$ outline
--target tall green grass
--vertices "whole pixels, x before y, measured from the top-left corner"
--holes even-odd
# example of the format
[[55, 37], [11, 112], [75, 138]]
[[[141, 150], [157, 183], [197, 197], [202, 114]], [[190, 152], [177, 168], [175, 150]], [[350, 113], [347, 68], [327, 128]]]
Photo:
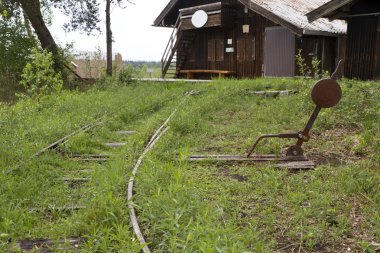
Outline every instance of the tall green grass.
[[[369, 242], [380, 240], [378, 205], [380, 201], [379, 142], [379, 109], [380, 96], [378, 83], [342, 82], [344, 97], [336, 108], [323, 110], [313, 129], [313, 138], [305, 147], [307, 154], [320, 164], [315, 170], [296, 173], [277, 170], [270, 165], [238, 165], [207, 162], [197, 164], [187, 163], [185, 158], [192, 154], [244, 154], [260, 134], [302, 130], [314, 107], [310, 98], [310, 91], [313, 81], [285, 79], [261, 79], [252, 81], [215, 81], [199, 96], [191, 98], [170, 123], [171, 131], [158, 145], [138, 176], [136, 201], [145, 233], [155, 252], [287, 252], [292, 251], [313, 252], [330, 251], [343, 252], [350, 248], [358, 251], [375, 249]], [[280, 89], [284, 88], [299, 89], [298, 95], [271, 98], [252, 95], [245, 90]], [[262, 144], [257, 151], [263, 153], [279, 153], [292, 142], [281, 140], [271, 140]]]
[[[302, 130], [314, 107], [310, 99], [311, 80], [273, 78], [252, 80], [215, 80], [208, 84], [162, 83], [138, 83], [125, 87], [116, 85], [109, 80], [86, 92], [66, 91], [59, 95], [42, 97], [39, 101], [23, 100], [12, 106], [1, 106], [0, 126], [3, 136], [0, 142], [0, 163], [2, 173], [16, 167], [15, 171], [8, 174], [0, 173], [0, 250], [9, 251], [8, 239], [35, 238], [56, 238], [82, 236], [89, 240], [79, 247], [81, 252], [138, 252], [141, 248], [131, 231], [125, 194], [128, 180], [134, 163], [152, 134], [181, 102], [185, 91], [198, 90], [200, 95], [189, 97], [170, 122], [170, 128], [145, 159], [137, 177], [134, 202], [142, 229], [153, 252], [319, 252], [327, 251], [344, 252], [349, 248], [354, 251], [370, 251], [375, 249], [371, 242], [380, 241], [380, 217], [378, 211], [380, 201], [379, 142], [379, 105], [380, 99], [379, 84], [343, 80], [343, 99], [336, 108], [323, 110], [312, 131], [312, 140], [305, 145], [306, 154], [320, 164], [315, 170], [295, 173], [274, 169], [272, 165], [218, 164], [208, 162], [193, 164], [186, 161], [187, 156], [195, 153], [220, 154], [243, 154], [260, 134]], [[49, 152], [28, 162], [29, 157], [39, 149], [103, 115], [108, 119], [105, 124], [92, 131], [77, 136], [60, 148], [60, 152]], [[111, 155], [110, 161], [103, 164], [88, 164], [68, 160], [67, 153], [107, 153]], [[258, 153], [277, 153], [292, 142], [284, 140], [270, 140], [259, 146]], [[255, 95], [249, 91], [296, 89], [298, 94], [287, 96], [264, 97]], [[51, 205], [63, 206], [68, 204], [87, 206], [84, 210], [60, 212], [32, 211], [45, 209]], [[90, 177], [91, 181], [74, 189], [68, 188], [62, 177]], [[129, 144], [119, 149], [105, 148], [103, 142], [124, 141]], [[138, 130], [137, 134], [123, 137], [114, 133], [118, 130]]]

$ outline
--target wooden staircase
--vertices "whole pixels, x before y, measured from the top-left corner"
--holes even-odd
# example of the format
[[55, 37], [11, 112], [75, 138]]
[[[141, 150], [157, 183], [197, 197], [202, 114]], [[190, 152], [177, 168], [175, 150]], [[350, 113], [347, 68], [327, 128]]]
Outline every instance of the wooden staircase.
[[178, 77], [179, 71], [185, 62], [187, 58], [187, 56], [190, 51], [192, 47], [195, 36], [195, 32], [191, 31], [185, 31], [181, 30], [180, 16], [179, 16], [174, 27], [170, 38], [165, 50], [161, 61], [162, 67], [162, 79], [168, 76], [174, 78]]

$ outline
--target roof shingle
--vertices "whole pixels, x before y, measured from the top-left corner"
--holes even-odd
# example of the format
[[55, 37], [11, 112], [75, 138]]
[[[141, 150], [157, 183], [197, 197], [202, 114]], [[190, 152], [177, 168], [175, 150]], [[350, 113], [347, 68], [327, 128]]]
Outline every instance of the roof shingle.
[[310, 23], [308, 21], [306, 14], [330, 1], [328, 0], [238, 0], [243, 4], [247, 5], [260, 7], [271, 13], [281, 19], [285, 22], [289, 23], [303, 31], [303, 34], [308, 34], [319, 33], [323, 32], [333, 34], [345, 34], [347, 29], [346, 22], [341, 20], [329, 21], [328, 19], [322, 18]]

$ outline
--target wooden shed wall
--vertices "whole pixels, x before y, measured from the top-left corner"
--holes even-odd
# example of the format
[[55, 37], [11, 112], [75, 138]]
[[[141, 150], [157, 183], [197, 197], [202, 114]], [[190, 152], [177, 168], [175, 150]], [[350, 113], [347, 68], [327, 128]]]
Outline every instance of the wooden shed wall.
[[[239, 78], [249, 77], [247, 78], [261, 77], [263, 74], [265, 28], [268, 27], [278, 26], [278, 25], [258, 14], [249, 10], [248, 13], [244, 13], [244, 6], [240, 5], [236, 5], [236, 17], [231, 28], [223, 28], [219, 27], [209, 28], [204, 28], [193, 30], [196, 35], [190, 51], [187, 55], [185, 63], [180, 69], [188, 69], [192, 70], [205, 69], [227, 70], [236, 71], [236, 76]], [[307, 63], [310, 67], [312, 59], [315, 56], [322, 61], [322, 69], [331, 72], [334, 70], [338, 58], [337, 54], [341, 51], [338, 46], [338, 38], [321, 36], [305, 36], [296, 38], [295, 49], [296, 53], [300, 48]], [[242, 41], [254, 41], [254, 58], [242, 59], [238, 57], [238, 51]], [[219, 58], [211, 61], [208, 52], [210, 47], [209, 43], [222, 40], [223, 50], [223, 61]], [[249, 34], [243, 33], [242, 26], [248, 24], [250, 28]], [[234, 53], [228, 53], [224, 50], [228, 47], [234, 47]], [[233, 45], [227, 45], [227, 39], [232, 39]], [[203, 78], [208, 76], [200, 74], [196, 77]], [[179, 50], [178, 55], [187, 54]], [[298, 75], [299, 71], [296, 65], [295, 73]]]
[[[237, 77], [262, 77], [262, 71], [264, 44], [264, 37], [265, 27], [272, 26], [277, 26], [273, 22], [251, 11], [246, 14], [245, 15], [243, 6], [236, 6], [236, 17], [231, 28], [205, 28], [196, 30], [196, 36], [193, 43], [192, 48], [187, 60], [182, 69], [208, 69], [229, 70], [236, 71]], [[208, 58], [208, 43], [213, 40], [223, 40], [223, 61], [215, 60], [211, 62]], [[238, 45], [238, 41], [246, 40], [248, 41], [254, 39], [254, 59], [242, 58], [237, 59]], [[247, 24], [250, 26], [250, 30], [248, 34], [243, 33], [242, 26]], [[228, 53], [224, 50], [228, 47], [234, 49], [234, 53]], [[227, 39], [232, 39], [232, 45], [227, 44]]]
[[376, 43], [377, 47], [376, 48], [375, 58], [375, 62], [374, 79], [376, 80], [380, 80], [380, 17], [378, 17], [377, 34]]
[[376, 0], [362, 0], [357, 2], [350, 8], [349, 13], [348, 22], [347, 41], [345, 69], [345, 76], [351, 78], [356, 78], [366, 80], [371, 79], [380, 80], [380, 17], [377, 15], [366, 15], [368, 14], [380, 12], [380, 1]]
[[375, 79], [380, 77], [380, 52], [379, 48], [380, 40], [379, 30], [380, 26], [380, 19], [376, 16], [367, 16], [365, 17], [354, 17], [350, 19], [348, 23], [347, 42], [347, 59], [345, 65], [345, 75], [350, 78], [367, 79]]
[[[310, 67], [312, 66], [312, 61], [314, 57], [318, 58], [321, 62], [321, 70], [330, 72], [331, 74], [334, 70], [337, 62], [344, 57], [343, 55], [339, 56], [339, 48], [339, 38], [332, 37], [316, 36], [305, 36], [301, 37], [298, 37], [296, 41], [296, 54], [300, 50], [302, 50], [301, 56], [305, 59], [305, 63]], [[301, 73], [297, 65], [296, 68], [296, 75], [299, 75]]]

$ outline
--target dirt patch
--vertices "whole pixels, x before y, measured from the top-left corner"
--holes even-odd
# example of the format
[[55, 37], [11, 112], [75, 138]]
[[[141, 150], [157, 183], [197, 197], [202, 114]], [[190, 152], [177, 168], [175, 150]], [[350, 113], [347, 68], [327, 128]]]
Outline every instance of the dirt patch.
[[227, 167], [224, 166], [219, 169], [219, 174], [218, 172], [217, 176], [229, 177], [236, 180], [240, 182], [244, 182], [248, 180], [249, 179], [245, 176], [241, 175], [237, 173], [231, 173], [231, 170]]
[[321, 133], [312, 135], [312, 137], [310, 141], [314, 147], [307, 149], [307, 156], [314, 160], [317, 165], [322, 165], [326, 164], [335, 165], [343, 165], [350, 161], [356, 161], [365, 158], [365, 154], [359, 149], [360, 141], [359, 137], [360, 133], [360, 129], [355, 128], [351, 128], [337, 127], [337, 128], [326, 130]]

